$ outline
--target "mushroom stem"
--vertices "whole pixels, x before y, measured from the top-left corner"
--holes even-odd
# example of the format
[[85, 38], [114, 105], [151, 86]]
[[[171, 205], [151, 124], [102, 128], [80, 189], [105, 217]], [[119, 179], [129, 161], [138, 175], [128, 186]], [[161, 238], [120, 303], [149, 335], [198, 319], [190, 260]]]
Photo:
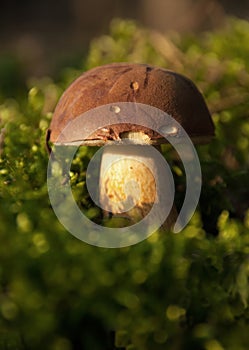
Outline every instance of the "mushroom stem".
[[[104, 210], [104, 214], [110, 213], [115, 217], [128, 219], [128, 224], [132, 224], [136, 223], [148, 215], [154, 204], [159, 202], [160, 195], [159, 191], [161, 186], [167, 187], [167, 183], [170, 183], [166, 177], [162, 178], [162, 174], [160, 174], [160, 166], [150, 150], [153, 147], [143, 143], [141, 139], [139, 140], [140, 144], [137, 145], [138, 141], [136, 138], [136, 144], [115, 145], [105, 146], [102, 156], [100, 172], [100, 197], [99, 199], [101, 206]], [[173, 206], [170, 213], [163, 225], [163, 228], [170, 229], [175, 221], [177, 216], [176, 208]], [[166, 194], [171, 193], [172, 189], [166, 187]]]

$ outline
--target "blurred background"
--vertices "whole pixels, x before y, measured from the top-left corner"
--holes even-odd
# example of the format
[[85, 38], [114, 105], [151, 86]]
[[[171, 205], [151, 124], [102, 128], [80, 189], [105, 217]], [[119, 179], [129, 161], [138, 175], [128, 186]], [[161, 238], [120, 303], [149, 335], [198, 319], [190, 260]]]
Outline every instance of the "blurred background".
[[15, 0], [1, 1], [0, 24], [0, 64], [3, 70], [8, 66], [16, 64], [22, 66], [22, 75], [27, 76], [33, 75], [37, 77], [57, 73], [64, 65], [77, 64], [77, 58], [86, 52], [90, 41], [94, 37], [107, 32], [111, 19], [115, 17], [136, 19], [141, 25], [164, 32], [170, 31], [187, 32], [199, 32], [224, 26], [226, 15], [233, 15], [237, 17], [249, 19], [249, 2], [245, 0], [236, 1], [228, 0], [179, 0], [175, 1], [167, 0], [95, 0], [87, 1], [81, 0], [39, 1], [27, 0], [21, 1]]

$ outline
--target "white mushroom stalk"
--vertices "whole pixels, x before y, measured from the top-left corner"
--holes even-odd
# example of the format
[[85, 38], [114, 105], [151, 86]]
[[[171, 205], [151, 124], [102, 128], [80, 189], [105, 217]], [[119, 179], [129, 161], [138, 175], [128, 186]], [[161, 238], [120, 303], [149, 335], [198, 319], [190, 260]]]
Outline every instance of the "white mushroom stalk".
[[[110, 214], [115, 217], [127, 219], [127, 224], [130, 225], [138, 222], [148, 215], [154, 205], [157, 204], [157, 215], [160, 215], [160, 205], [166, 205], [171, 202], [172, 194], [172, 180], [165, 178], [165, 172], [161, 171], [162, 165], [158, 159], [151, 150], [153, 147], [148, 144], [149, 140], [148, 136], [141, 132], [129, 132], [124, 135], [126, 143], [117, 146], [117, 144], [106, 146], [102, 154], [99, 185], [100, 187], [100, 196], [99, 201], [105, 212]], [[178, 216], [175, 207], [173, 207], [168, 217], [163, 220], [163, 224], [164, 228], [170, 229]], [[168, 195], [168, 202], [166, 198], [160, 198], [163, 192], [164, 197]]]

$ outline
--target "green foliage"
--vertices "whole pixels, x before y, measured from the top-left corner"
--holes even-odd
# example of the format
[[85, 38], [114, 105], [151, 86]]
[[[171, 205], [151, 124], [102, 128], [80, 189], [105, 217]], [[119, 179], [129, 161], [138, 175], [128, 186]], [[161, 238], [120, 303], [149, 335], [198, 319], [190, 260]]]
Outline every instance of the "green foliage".
[[[232, 19], [223, 30], [192, 37], [166, 36], [138, 27], [134, 22], [114, 20], [111, 25], [110, 34], [93, 41], [83, 69], [114, 61], [147, 62], [175, 70], [190, 77], [203, 92], [213, 115], [216, 128], [216, 136], [210, 145], [197, 146], [203, 173], [203, 189], [199, 207], [188, 226], [179, 234], [175, 235], [161, 230], [135, 246], [119, 249], [106, 249], [89, 246], [70, 235], [59, 222], [50, 206], [46, 185], [46, 176], [48, 157], [45, 147], [45, 133], [51, 119], [53, 109], [64, 87], [80, 72], [68, 69], [62, 75], [65, 79], [56, 84], [50, 78], [31, 82], [28, 95], [22, 100], [5, 98], [0, 106], [0, 233], [1, 237], [0, 256], [0, 349], [50, 349], [54, 350], [89, 349], [112, 349], [109, 331], [115, 331], [115, 346], [128, 350], [163, 349], [244, 350], [248, 349], [249, 295], [249, 211], [248, 207], [249, 189], [249, 92], [248, 58], [249, 54], [249, 23]], [[73, 162], [70, 174], [73, 192], [83, 211], [92, 219], [101, 221], [100, 212], [90, 200], [85, 187], [85, 175], [86, 167], [95, 150], [82, 148]], [[177, 205], [181, 206], [183, 195], [184, 171], [171, 154], [171, 160], [179, 194]]]

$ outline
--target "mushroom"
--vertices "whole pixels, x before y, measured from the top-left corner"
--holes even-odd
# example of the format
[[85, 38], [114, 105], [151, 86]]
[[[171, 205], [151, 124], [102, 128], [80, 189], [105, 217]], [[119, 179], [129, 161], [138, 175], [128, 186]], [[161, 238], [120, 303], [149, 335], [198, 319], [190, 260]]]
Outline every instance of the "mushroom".
[[[172, 71], [146, 64], [120, 63], [113, 63], [94, 68], [84, 73], [69, 86], [62, 96], [55, 110], [50, 127], [47, 140], [53, 143], [71, 144], [79, 140], [81, 145], [107, 145], [103, 151], [100, 170], [99, 189], [99, 202], [106, 212], [119, 217], [126, 217], [131, 224], [137, 222], [148, 214], [160, 195], [158, 191], [156, 181], [162, 182], [160, 175], [160, 166], [150, 150], [152, 144], [160, 151], [161, 144], [168, 142], [160, 133], [147, 126], [145, 122], [138, 123], [139, 117], [133, 123], [118, 119], [125, 103], [131, 102], [157, 108], [166, 113], [179, 123], [195, 143], [206, 143], [214, 134], [214, 126], [209, 112], [203, 97], [193, 82], [184, 76]], [[100, 126], [85, 139], [79, 128], [63, 136], [63, 130], [71, 122], [88, 111], [87, 115], [100, 106], [108, 106], [111, 113], [117, 116], [116, 122], [106, 124], [101, 115], [99, 116]], [[178, 215], [174, 205], [163, 227], [170, 228]], [[172, 134], [177, 133], [176, 126], [171, 126], [168, 132]], [[157, 115], [150, 115], [149, 117], [157, 125]], [[165, 185], [171, 179], [167, 176], [163, 180]], [[86, 127], [91, 122], [88, 117]], [[121, 142], [128, 139], [128, 144]], [[171, 195], [169, 186], [169, 196]]]

